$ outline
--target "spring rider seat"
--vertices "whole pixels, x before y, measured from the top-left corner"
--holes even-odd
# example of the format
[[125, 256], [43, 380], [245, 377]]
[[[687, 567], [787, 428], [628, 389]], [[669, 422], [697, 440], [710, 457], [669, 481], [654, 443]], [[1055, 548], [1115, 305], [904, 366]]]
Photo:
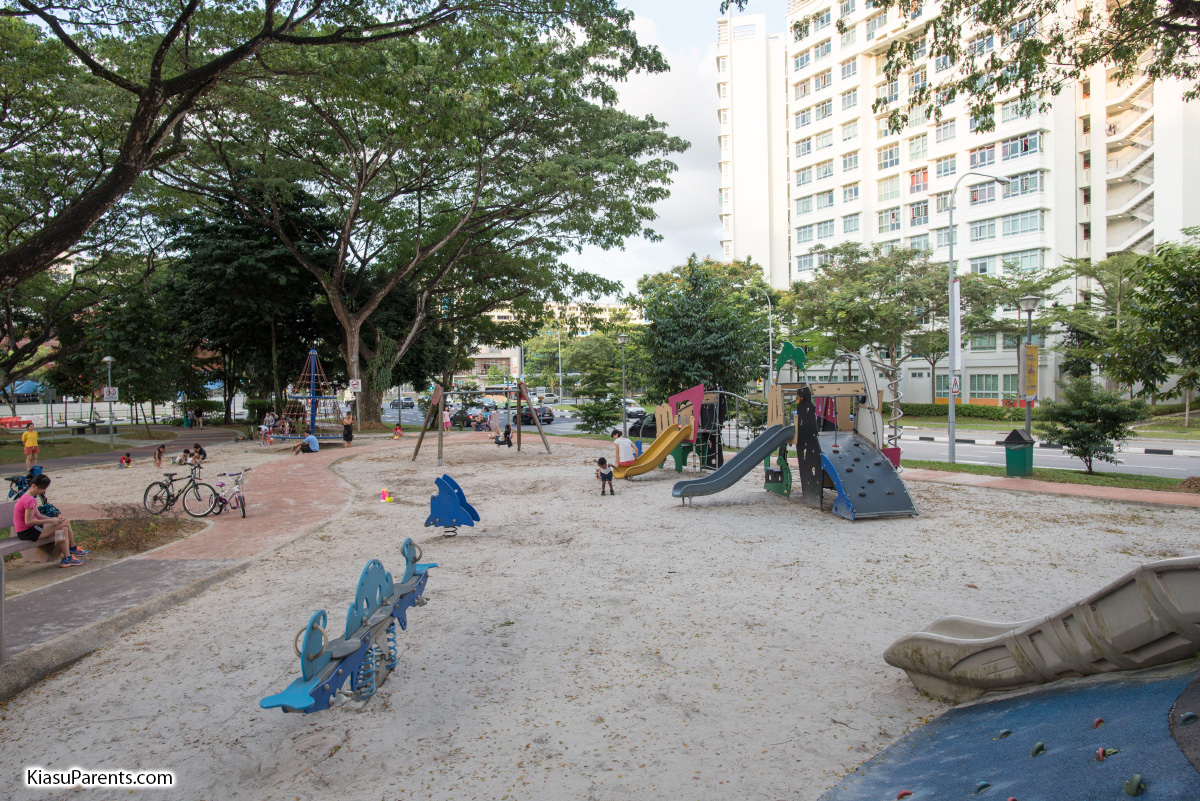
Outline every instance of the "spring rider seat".
[[480, 517], [476, 510], [468, 503], [461, 488], [447, 473], [434, 481], [438, 491], [436, 495], [431, 496], [430, 505], [430, 514], [425, 523], [425, 527], [438, 526], [444, 528], [444, 537], [456, 536], [459, 525], [473, 527], [475, 522], [480, 521]]

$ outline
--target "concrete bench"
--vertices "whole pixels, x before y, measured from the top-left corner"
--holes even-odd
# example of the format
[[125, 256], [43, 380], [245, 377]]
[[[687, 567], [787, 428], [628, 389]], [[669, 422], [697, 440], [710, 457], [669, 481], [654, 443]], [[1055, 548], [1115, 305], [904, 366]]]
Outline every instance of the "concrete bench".
[[[53, 533], [35, 542], [18, 539], [15, 534], [6, 538], [0, 538], [0, 663], [4, 662], [5, 646], [4, 600], [4, 576], [2, 560], [10, 554], [19, 553], [26, 559], [37, 562], [46, 562], [55, 556], [54, 547], [55, 543]], [[15, 502], [0, 503], [0, 527], [11, 523], [15, 507]]]

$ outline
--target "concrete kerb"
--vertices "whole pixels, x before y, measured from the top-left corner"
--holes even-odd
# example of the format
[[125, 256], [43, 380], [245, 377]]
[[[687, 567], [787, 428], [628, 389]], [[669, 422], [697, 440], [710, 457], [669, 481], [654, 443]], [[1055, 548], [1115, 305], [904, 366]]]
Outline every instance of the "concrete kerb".
[[[253, 557], [239, 561], [107, 618], [87, 625], [25, 650], [4, 661], [4, 670], [0, 672], [0, 702], [9, 699], [51, 675], [66, 668], [96, 650], [118, 639], [131, 627], [197, 596], [247, 568], [265, 556], [276, 553], [302, 539], [322, 531], [350, 508], [354, 500], [350, 494], [342, 508], [332, 517], [303, 530], [294, 537]], [[362, 449], [355, 453], [348, 453], [330, 462], [324, 467], [349, 490], [352, 486], [333, 470], [334, 466], [366, 451]]]

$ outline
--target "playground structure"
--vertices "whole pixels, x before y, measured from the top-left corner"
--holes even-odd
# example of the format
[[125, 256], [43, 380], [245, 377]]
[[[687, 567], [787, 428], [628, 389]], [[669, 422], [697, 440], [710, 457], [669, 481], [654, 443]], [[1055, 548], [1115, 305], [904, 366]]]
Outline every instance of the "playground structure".
[[922, 631], [906, 635], [888, 647], [884, 657], [888, 664], [904, 669], [918, 690], [960, 702], [974, 699], [988, 690], [1004, 690], [1085, 675], [1148, 668], [1191, 657], [1200, 651], [1200, 556], [1162, 560], [1144, 564], [1091, 595], [1052, 614], [1022, 622], [1000, 623], [953, 616], [940, 618]]
[[[475, 392], [445, 390], [439, 385], [435, 384], [430, 403], [422, 428], [414, 448], [412, 461], [416, 461], [424, 439], [431, 422], [437, 419], [438, 457], [438, 466], [443, 466], [444, 440], [444, 430], [440, 422], [446, 409], [447, 397], [457, 395], [470, 396], [480, 394]], [[519, 453], [522, 445], [522, 436], [521, 413], [522, 401], [533, 410], [534, 406], [529, 396], [528, 388], [524, 382], [518, 382], [516, 388], [503, 391], [506, 397], [516, 397], [515, 429], [515, 443]], [[538, 416], [535, 411], [531, 416], [536, 426], [547, 454], [552, 452]], [[498, 394], [495, 390], [491, 394]]]
[[425, 523], [426, 527], [436, 526], [443, 527], [443, 536], [455, 536], [459, 526], [473, 527], [475, 522], [481, 521], [479, 514], [467, 500], [463, 491], [454, 479], [447, 474], [435, 479], [435, 485], [439, 491], [430, 498], [430, 514]]
[[762, 462], [765, 470], [764, 490], [791, 498], [794, 481], [787, 446], [796, 446], [802, 501], [821, 510], [825, 488], [836, 491], [832, 512], [846, 519], [916, 515], [917, 510], [898, 472], [900, 459], [898, 415], [893, 415], [891, 432], [885, 429], [882, 412], [883, 396], [877, 387], [874, 364], [855, 353], [840, 353], [830, 365], [831, 374], [845, 361], [850, 373], [857, 371], [859, 380], [837, 381], [810, 381], [806, 374], [803, 350], [785, 341], [776, 364], [777, 371], [789, 362], [796, 366], [802, 381], [773, 384], [768, 391], [767, 429], [749, 445], [707, 477], [676, 483], [671, 494], [685, 502], [695, 497], [713, 494], [728, 489]]
[[317, 356], [317, 350], [309, 350], [302, 377], [293, 387], [301, 391], [307, 388], [307, 394], [287, 393], [284, 411], [271, 430], [271, 437], [281, 439], [301, 439], [312, 433], [318, 440], [329, 439], [342, 439], [343, 413], [339, 398], [326, 378]]
[[[396, 626], [407, 630], [407, 609], [427, 603], [423, 596], [428, 579], [428, 570], [438, 566], [433, 563], [419, 564], [420, 548], [407, 537], [401, 548], [406, 568], [398, 585], [377, 558], [370, 560], [362, 570], [354, 601], [348, 609], [344, 637], [331, 640], [326, 632], [327, 618], [325, 610], [318, 610], [294, 638], [293, 646], [301, 663], [301, 678], [294, 680], [283, 692], [261, 699], [260, 706], [265, 709], [281, 708], [284, 712], [312, 713], [343, 704], [348, 700], [367, 701], [397, 666], [399, 659]], [[349, 681], [350, 691], [341, 689]]]

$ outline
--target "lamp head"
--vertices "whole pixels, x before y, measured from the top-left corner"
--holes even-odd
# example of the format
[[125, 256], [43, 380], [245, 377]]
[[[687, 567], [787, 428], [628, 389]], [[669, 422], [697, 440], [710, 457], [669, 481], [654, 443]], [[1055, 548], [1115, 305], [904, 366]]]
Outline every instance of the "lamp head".
[[617, 336], [618, 343], [623, 346], [627, 343], [628, 339], [628, 335], [623, 333], [622, 333]]
[[1022, 313], [1031, 313], [1039, 307], [1041, 300], [1039, 296], [1028, 295], [1017, 300], [1017, 304]]
[[102, 357], [101, 361], [107, 364], [110, 364], [116, 361], [114, 357], [109, 356], [105, 355], [107, 356]]

